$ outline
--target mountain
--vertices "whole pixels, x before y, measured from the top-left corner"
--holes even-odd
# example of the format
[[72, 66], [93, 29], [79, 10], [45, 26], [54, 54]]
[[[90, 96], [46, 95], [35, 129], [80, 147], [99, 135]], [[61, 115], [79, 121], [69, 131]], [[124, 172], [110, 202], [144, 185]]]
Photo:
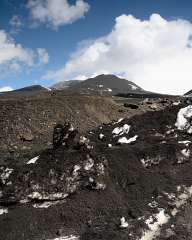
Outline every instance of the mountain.
[[0, 93], [0, 96], [5, 96], [3, 97], [9, 96], [7, 97], [18, 96], [22, 96], [26, 97], [31, 96], [44, 92], [50, 91], [50, 89], [48, 88], [43, 87], [40, 85], [33, 85], [31, 86], [30, 86], [18, 89], [8, 92], [4, 92]]
[[62, 81], [53, 85], [52, 87], [51, 85], [51, 89], [56, 90], [62, 90], [67, 88], [72, 87], [77, 84], [81, 82], [81, 80], [69, 80], [67, 81]]
[[75, 80], [69, 81], [61, 82], [51, 87], [52, 88], [60, 89], [65, 89], [67, 85], [68, 90], [73, 91], [84, 92], [93, 93], [98, 92], [102, 94], [103, 93], [113, 94], [114, 95], [118, 93], [140, 93], [145, 92], [143, 89], [134, 83], [125, 79], [120, 78], [114, 75], [106, 75], [102, 74], [104, 75], [99, 75], [93, 78], [90, 78], [86, 80], [82, 81]]
[[188, 92], [183, 95], [185, 96], [192, 97], [192, 90], [188, 91]]

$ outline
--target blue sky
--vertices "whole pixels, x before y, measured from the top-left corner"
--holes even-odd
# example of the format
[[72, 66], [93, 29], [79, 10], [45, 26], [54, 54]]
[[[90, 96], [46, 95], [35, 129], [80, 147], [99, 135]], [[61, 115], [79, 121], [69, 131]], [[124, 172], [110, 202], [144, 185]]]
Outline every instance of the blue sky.
[[[0, 69], [1, 73], [0, 82], [0, 87], [10, 86], [14, 89], [34, 84], [41, 84], [45, 86], [51, 86], [55, 81], [71, 79], [77, 75], [88, 77], [97, 73], [104, 72], [115, 73], [124, 76], [150, 90], [151, 83], [139, 76], [145, 71], [138, 67], [139, 71], [135, 70], [136, 63], [133, 60], [123, 67], [119, 67], [113, 71], [113, 65], [119, 58], [119, 62], [124, 61], [121, 56], [115, 57], [117, 53], [110, 52], [110, 59], [114, 56], [113, 64], [102, 69], [100, 63], [105, 63], [106, 56], [100, 55], [96, 63], [97, 67], [90, 66], [89, 71], [82, 65], [82, 71], [76, 69], [81, 65], [73, 59], [79, 57], [83, 62], [83, 56], [91, 46], [94, 48], [96, 43], [103, 44], [110, 38], [108, 45], [113, 46], [111, 34], [114, 28], [120, 29], [117, 34], [125, 33], [116, 22], [121, 22], [123, 26], [128, 26], [126, 29], [126, 36], [136, 34], [129, 28], [135, 24], [137, 18], [141, 23], [145, 20], [151, 24], [150, 16], [155, 13], [169, 23], [174, 23], [179, 19], [185, 19], [187, 24], [180, 24], [172, 35], [179, 32], [179, 36], [183, 35], [191, 36], [192, 5], [192, 1], [188, 0], [95, 0], [88, 0], [80, 1], [88, 5], [81, 5], [86, 8], [75, 13], [71, 21], [60, 19], [60, 23], [55, 23], [56, 20], [47, 15], [46, 17], [34, 12], [39, 7], [37, 2], [44, 4], [47, 0], [0, 0], [0, 30], [4, 33], [2, 38], [6, 35], [7, 40], [3, 42], [4, 46], [11, 42], [14, 46], [14, 50], [18, 50], [18, 43], [22, 48], [23, 52], [28, 51], [29, 57], [20, 57], [19, 53], [15, 56], [10, 56], [5, 58], [4, 54], [1, 62], [1, 38], [0, 41]], [[131, 58], [132, 54], [138, 56], [139, 48], [131, 48], [132, 44], [127, 38], [125, 47], [130, 50], [127, 54], [127, 58]], [[145, 77], [153, 78], [158, 75], [157, 66], [150, 66], [153, 76], [147, 73]], [[37, 53], [37, 49], [42, 49], [47, 54], [42, 62], [40, 57]], [[131, 20], [127, 18], [116, 21], [116, 18], [124, 15], [129, 17], [130, 13], [135, 18]], [[73, 6], [77, 1], [63, 0], [69, 6]], [[73, 73], [64, 67], [68, 63], [72, 64]], [[177, 57], [188, 62], [188, 56], [180, 56], [178, 52]], [[156, 83], [151, 90], [162, 91], [164, 89], [158, 86], [155, 90]], [[179, 29], [184, 29], [188, 23], [187, 29], [184, 33]], [[165, 60], [159, 60], [158, 65], [160, 66]], [[187, 88], [190, 87], [189, 80], [186, 80]], [[145, 55], [149, 60], [152, 54]], [[188, 71], [187, 64], [183, 71]], [[164, 71], [167, 67], [163, 65], [162, 70]], [[133, 73], [140, 71], [140, 75]], [[155, 28], [153, 23], [150, 28]], [[139, 54], [139, 59], [144, 60]], [[46, 9], [47, 5], [41, 5]], [[100, 40], [100, 38], [105, 38], [105, 40]], [[177, 49], [182, 46], [176, 46]], [[175, 79], [169, 79], [171, 82]], [[30, 6], [28, 2], [32, 2]], [[174, 62], [170, 59], [170, 63]], [[149, 61], [146, 65], [149, 66]], [[168, 45], [168, 52], [170, 47]], [[128, 69], [130, 67], [130, 74]]]

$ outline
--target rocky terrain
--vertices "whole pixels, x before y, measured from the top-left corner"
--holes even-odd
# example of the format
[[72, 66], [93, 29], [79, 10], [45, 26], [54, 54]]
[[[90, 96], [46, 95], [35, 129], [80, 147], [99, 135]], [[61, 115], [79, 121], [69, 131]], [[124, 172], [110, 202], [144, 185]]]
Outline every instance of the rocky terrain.
[[190, 98], [158, 95], [146, 92], [113, 95], [114, 88], [110, 94], [103, 94], [99, 91], [87, 92], [81, 89], [77, 90], [51, 90], [35, 86], [14, 92], [0, 95], [0, 126], [1, 130], [0, 145], [0, 222], [1, 235], [0, 239], [7, 240], [112, 240], [183, 240], [190, 240], [192, 235], [192, 210], [191, 201], [192, 193], [191, 160], [192, 142], [191, 138], [192, 130], [192, 108]]
[[[192, 128], [191, 124], [192, 112], [192, 107], [177, 99], [156, 99], [147, 100], [103, 98], [98, 96], [80, 95], [73, 98], [65, 93], [59, 92], [45, 93], [37, 98], [13, 99], [1, 99], [2, 119], [0, 182], [0, 219], [1, 239], [8, 240], [44, 240], [70, 240], [74, 239], [91, 240], [101, 239], [105, 240], [114, 239], [148, 240], [157, 239], [191, 239], [192, 233], [191, 206], [192, 185], [191, 168], [191, 138]], [[58, 123], [63, 124], [68, 120], [72, 124], [61, 133], [56, 131], [52, 142], [53, 127]], [[23, 147], [26, 155], [19, 154]], [[80, 105], [79, 113], [74, 114]], [[60, 137], [59, 144], [55, 144]], [[95, 116], [96, 120], [91, 124]], [[90, 121], [88, 117], [90, 112]]]
[[23, 96], [23, 91], [19, 91], [20, 94], [14, 95], [10, 94], [3, 94], [0, 99], [0, 126], [1, 130], [0, 141], [0, 162], [9, 161], [17, 159], [28, 159], [40, 151], [50, 147], [52, 140], [52, 130], [55, 124], [59, 123], [63, 123], [67, 120], [71, 122], [80, 132], [84, 133], [94, 128], [103, 123], [108, 123], [114, 120], [117, 120], [122, 117], [130, 117], [136, 114], [141, 114], [147, 111], [153, 111], [164, 108], [165, 106], [169, 105], [172, 100], [164, 100], [164, 101], [157, 99], [153, 102], [148, 100], [139, 99], [132, 99], [116, 97], [105, 96], [76, 93], [72, 93], [64, 91], [50, 91], [46, 90], [40, 91], [37, 95], [37, 92], [29, 91], [30, 94], [26, 96], [26, 89]]

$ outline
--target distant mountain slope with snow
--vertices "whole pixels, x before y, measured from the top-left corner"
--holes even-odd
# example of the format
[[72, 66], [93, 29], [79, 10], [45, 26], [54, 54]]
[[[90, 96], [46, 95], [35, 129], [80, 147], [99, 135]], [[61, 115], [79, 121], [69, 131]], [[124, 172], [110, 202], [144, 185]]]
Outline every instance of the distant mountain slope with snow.
[[[74, 91], [92, 92], [109, 93], [114, 95], [118, 93], [142, 93], [146, 91], [134, 83], [125, 79], [120, 78], [114, 75], [106, 75], [102, 74], [104, 75], [99, 75], [93, 78], [90, 78], [86, 80], [82, 81], [76, 81], [78, 80], [71, 81], [59, 82], [61, 83], [56, 84], [57, 89], [66, 89], [66, 85], [69, 90]], [[54, 88], [55, 84], [52, 88]]]

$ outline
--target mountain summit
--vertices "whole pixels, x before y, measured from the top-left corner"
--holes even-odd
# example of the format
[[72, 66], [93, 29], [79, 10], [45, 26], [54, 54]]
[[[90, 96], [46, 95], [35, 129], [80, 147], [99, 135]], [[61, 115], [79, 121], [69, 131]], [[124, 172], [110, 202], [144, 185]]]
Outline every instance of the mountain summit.
[[93, 78], [90, 78], [86, 80], [82, 81], [75, 81], [74, 79], [75, 83], [71, 85], [72, 81], [71, 80], [69, 85], [65, 83], [67, 82], [63, 82], [64, 84], [62, 86], [62, 82], [61, 82], [56, 85], [55, 85], [52, 87], [57, 86], [57, 89], [62, 90], [60, 89], [65, 89], [67, 85], [69, 90], [80, 91], [89, 91], [87, 92], [96, 91], [110, 93], [114, 94], [123, 93], [141, 93], [145, 91], [140, 87], [134, 83], [125, 79], [120, 78], [114, 75], [106, 75], [102, 74], [97, 76]]

